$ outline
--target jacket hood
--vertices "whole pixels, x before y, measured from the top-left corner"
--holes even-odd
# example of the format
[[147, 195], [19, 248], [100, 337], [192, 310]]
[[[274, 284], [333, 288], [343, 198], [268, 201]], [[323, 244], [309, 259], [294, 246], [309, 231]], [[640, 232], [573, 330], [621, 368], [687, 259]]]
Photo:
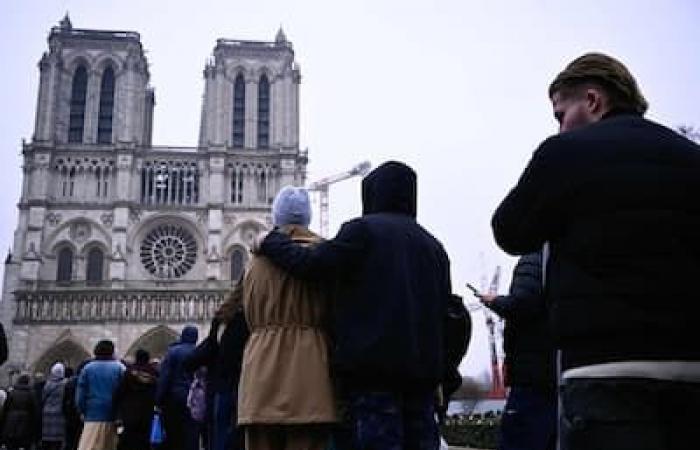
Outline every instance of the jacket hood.
[[403, 163], [395, 161], [390, 161], [381, 165], [368, 174], [362, 181], [362, 191], [363, 215], [382, 212], [398, 213], [416, 217], [417, 177], [415, 171]]
[[189, 343], [196, 344], [198, 337], [198, 330], [195, 326], [189, 325], [183, 328], [181, 334], [180, 343]]

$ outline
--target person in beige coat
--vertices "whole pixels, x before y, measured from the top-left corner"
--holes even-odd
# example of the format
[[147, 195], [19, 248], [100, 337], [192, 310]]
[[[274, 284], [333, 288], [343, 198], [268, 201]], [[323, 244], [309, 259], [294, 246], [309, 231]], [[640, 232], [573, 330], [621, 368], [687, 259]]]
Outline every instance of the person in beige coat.
[[[326, 325], [331, 304], [331, 292], [324, 284], [298, 280], [274, 265], [264, 256], [254, 256], [243, 282], [243, 304], [245, 316], [251, 333], [244, 352], [238, 400], [238, 424], [245, 426], [246, 450], [323, 450], [329, 442], [331, 424], [337, 420], [333, 388], [329, 370], [329, 345]], [[296, 242], [306, 245], [313, 245], [320, 241], [319, 237], [307, 229], [310, 221], [310, 205], [308, 193], [304, 188], [284, 187], [273, 201], [273, 222]]]

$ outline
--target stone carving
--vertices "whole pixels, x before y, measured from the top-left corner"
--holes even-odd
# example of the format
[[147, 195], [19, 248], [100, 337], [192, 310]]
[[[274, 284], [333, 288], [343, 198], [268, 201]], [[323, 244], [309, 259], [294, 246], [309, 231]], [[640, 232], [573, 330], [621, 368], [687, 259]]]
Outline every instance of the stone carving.
[[114, 215], [113, 213], [103, 213], [100, 217], [102, 223], [107, 227], [111, 227], [113, 223]]
[[131, 224], [134, 224], [139, 222], [141, 218], [141, 210], [136, 208], [132, 208], [129, 212], [129, 219]]
[[71, 224], [70, 231], [70, 236], [73, 241], [80, 243], [85, 242], [91, 235], [91, 225], [87, 222], [76, 222]]
[[236, 221], [236, 215], [232, 214], [228, 214], [224, 216], [223, 220], [224, 224], [229, 225], [233, 225]]
[[48, 224], [53, 227], [57, 226], [61, 221], [63, 216], [59, 213], [57, 213], [49, 212], [46, 217], [47, 221]]
[[16, 298], [17, 312], [14, 322], [20, 324], [35, 323], [90, 323], [106, 321], [131, 322], [160, 322], [177, 323], [210, 320], [224, 299], [225, 290], [208, 290], [184, 292], [137, 290], [139, 291], [105, 291], [101, 292], [87, 291], [78, 292], [42, 291], [19, 291]]

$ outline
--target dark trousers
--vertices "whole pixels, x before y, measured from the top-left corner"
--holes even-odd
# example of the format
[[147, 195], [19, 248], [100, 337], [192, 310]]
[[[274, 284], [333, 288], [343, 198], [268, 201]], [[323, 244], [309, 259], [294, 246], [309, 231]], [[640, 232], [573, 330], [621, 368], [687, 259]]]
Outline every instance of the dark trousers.
[[161, 448], [165, 450], [199, 450], [199, 446], [200, 424], [196, 423], [192, 418], [190, 412], [185, 403], [176, 401], [174, 399], [166, 402], [162, 412], [165, 434], [165, 442]]
[[342, 420], [333, 434], [334, 443], [337, 450], [437, 450], [439, 446], [439, 436], [434, 407], [434, 392], [367, 392], [355, 391], [342, 394], [340, 401], [344, 410]]
[[698, 412], [700, 408], [700, 383], [691, 383], [635, 378], [579, 378], [565, 380], [561, 393], [562, 412], [560, 425], [561, 439], [561, 450], [605, 449], [610, 450], [693, 450], [700, 447], [700, 428], [698, 424]]
[[243, 430], [238, 428], [236, 424], [237, 420], [237, 395], [236, 391], [226, 390], [221, 392], [216, 392], [213, 397], [213, 414], [211, 444], [211, 450], [243, 450], [244, 446], [244, 435]]
[[556, 446], [557, 406], [556, 391], [546, 392], [527, 386], [512, 386], [510, 390], [501, 421], [498, 450], [554, 450]]
[[150, 441], [151, 423], [125, 423], [123, 431], [119, 437], [117, 450], [150, 450], [151, 446]]

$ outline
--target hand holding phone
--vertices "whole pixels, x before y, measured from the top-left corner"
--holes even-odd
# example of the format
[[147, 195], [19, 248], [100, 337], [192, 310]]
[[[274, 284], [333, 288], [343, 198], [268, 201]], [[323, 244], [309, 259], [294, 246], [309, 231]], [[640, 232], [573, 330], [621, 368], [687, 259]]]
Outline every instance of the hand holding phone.
[[466, 287], [470, 290], [475, 297], [481, 297], [481, 292], [469, 283], [466, 283]]

